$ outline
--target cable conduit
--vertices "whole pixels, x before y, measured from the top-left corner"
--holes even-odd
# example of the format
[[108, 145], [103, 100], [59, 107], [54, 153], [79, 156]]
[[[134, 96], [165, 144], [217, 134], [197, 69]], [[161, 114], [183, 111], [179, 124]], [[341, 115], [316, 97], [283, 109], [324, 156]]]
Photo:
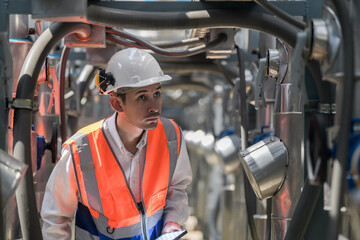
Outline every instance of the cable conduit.
[[[23, 180], [16, 191], [18, 209], [23, 238], [25, 240], [41, 240], [42, 236], [38, 216], [31, 166], [31, 132], [32, 109], [14, 108], [14, 115], [13, 146], [13, 156], [17, 159], [27, 164], [29, 168]], [[88, 24], [80, 23], [55, 23], [48, 29], [42, 33], [29, 52], [23, 64], [16, 92], [16, 98], [23, 99], [33, 100], [36, 85], [39, 73], [44, 62], [51, 49], [65, 36], [74, 33], [81, 34], [82, 38], [91, 35], [91, 28]]]

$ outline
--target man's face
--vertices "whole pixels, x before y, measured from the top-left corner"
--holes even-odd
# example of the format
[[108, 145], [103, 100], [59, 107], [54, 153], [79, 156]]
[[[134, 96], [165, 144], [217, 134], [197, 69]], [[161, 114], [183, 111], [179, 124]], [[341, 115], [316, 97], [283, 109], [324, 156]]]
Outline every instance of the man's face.
[[119, 103], [123, 111], [123, 115], [129, 123], [139, 128], [146, 130], [154, 129], [157, 126], [158, 120], [160, 116], [162, 104], [161, 91], [161, 87], [159, 83], [139, 88], [130, 92], [126, 93], [126, 98], [125, 105], [119, 97]]

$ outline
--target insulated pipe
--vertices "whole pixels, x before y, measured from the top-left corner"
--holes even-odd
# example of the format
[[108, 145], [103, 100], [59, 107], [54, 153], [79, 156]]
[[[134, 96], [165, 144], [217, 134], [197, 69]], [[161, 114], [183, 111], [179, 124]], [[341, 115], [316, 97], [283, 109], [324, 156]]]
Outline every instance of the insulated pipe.
[[87, 10], [87, 21], [102, 24], [113, 26], [118, 26], [123, 28], [138, 29], [179, 29], [219, 27], [239, 27], [252, 29], [262, 31], [275, 36], [283, 40], [294, 47], [296, 40], [296, 34], [299, 30], [286, 22], [278, 18], [262, 12], [251, 10], [230, 10], [212, 9], [199, 11], [175, 12], [147, 12], [116, 9], [90, 4]]
[[310, 184], [308, 178], [305, 182], [303, 190], [295, 210], [290, 224], [286, 233], [285, 240], [303, 239], [311, 219], [316, 206], [322, 189], [322, 185], [314, 185]]
[[[24, 240], [32, 239], [37, 240], [42, 239], [42, 236], [39, 222], [36, 202], [33, 181], [31, 165], [31, 145], [30, 140], [32, 117], [32, 109], [26, 108], [14, 108], [13, 151], [13, 156], [17, 159], [29, 165], [29, 169], [26, 173], [25, 177], [16, 191], [17, 202], [22, 233]], [[47, 56], [54, 46], [65, 36], [74, 33], [79, 34], [84, 40], [91, 35], [91, 27], [83, 23], [55, 23], [48, 28], [37, 40], [34, 44], [27, 56], [22, 67], [16, 93], [16, 99], [28, 101], [33, 101], [35, 88], [40, 70]]]
[[60, 88], [59, 92], [60, 96], [59, 95], [60, 101], [60, 120], [61, 134], [61, 138], [63, 144], [67, 139], [67, 127], [66, 122], [65, 103], [65, 96], [64, 98], [65, 92], [65, 76], [66, 64], [70, 50], [71, 49], [65, 46], [64, 47], [61, 55], [60, 70]]
[[328, 239], [338, 239], [338, 234], [340, 219], [340, 208], [343, 203], [347, 164], [349, 145], [350, 128], [353, 109], [353, 101], [355, 80], [354, 75], [354, 44], [352, 24], [349, 15], [349, 11], [346, 5], [346, 2], [342, 0], [333, 0], [336, 9], [338, 13], [343, 38], [344, 58], [344, 77], [342, 85], [342, 91], [340, 111], [336, 111], [338, 115], [341, 111], [339, 127], [340, 126], [337, 138], [337, 149], [336, 158], [334, 162], [331, 184], [331, 207], [329, 215], [330, 216], [329, 223]]

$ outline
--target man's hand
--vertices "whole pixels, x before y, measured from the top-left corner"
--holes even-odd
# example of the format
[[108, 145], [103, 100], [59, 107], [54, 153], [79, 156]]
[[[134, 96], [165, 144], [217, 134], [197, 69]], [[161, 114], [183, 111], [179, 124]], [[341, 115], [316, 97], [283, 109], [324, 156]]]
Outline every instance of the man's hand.
[[160, 233], [163, 234], [177, 231], [181, 231], [182, 230], [182, 226], [174, 222], [167, 222], [163, 228], [162, 232]]

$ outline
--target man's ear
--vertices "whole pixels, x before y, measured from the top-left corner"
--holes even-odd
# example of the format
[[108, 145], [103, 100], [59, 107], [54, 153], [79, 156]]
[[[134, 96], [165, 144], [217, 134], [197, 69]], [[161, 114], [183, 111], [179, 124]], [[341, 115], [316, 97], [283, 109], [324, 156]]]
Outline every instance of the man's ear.
[[120, 98], [113, 96], [111, 96], [110, 99], [110, 104], [115, 111], [118, 112], [123, 112], [123, 109], [120, 102], [121, 100]]

